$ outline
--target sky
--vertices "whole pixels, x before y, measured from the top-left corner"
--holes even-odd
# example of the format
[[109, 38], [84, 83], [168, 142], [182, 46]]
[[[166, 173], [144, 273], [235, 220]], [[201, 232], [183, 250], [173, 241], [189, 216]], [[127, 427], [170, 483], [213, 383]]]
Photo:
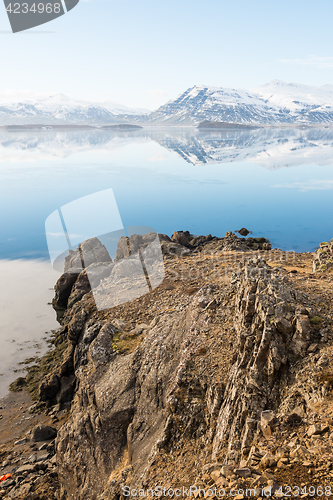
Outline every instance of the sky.
[[333, 2], [329, 0], [299, 0], [272, 2], [265, 0], [159, 0], [82, 0], [73, 10], [52, 22], [24, 32], [13, 34], [2, 1], [0, 5], [0, 94], [28, 97], [33, 93], [62, 93], [75, 98], [99, 101], [114, 101], [128, 106], [155, 109], [194, 85], [203, 85], [251, 89], [275, 79], [312, 85], [333, 84]]

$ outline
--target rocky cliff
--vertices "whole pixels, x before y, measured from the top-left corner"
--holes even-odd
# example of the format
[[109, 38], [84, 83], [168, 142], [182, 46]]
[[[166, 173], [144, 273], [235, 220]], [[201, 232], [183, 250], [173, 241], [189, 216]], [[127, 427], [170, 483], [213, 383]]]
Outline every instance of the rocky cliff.
[[[189, 234], [181, 232], [163, 240], [165, 247], [176, 244], [177, 253], [164, 250], [166, 278], [160, 286], [146, 295], [104, 311], [97, 311], [90, 288], [78, 287], [84, 276], [82, 269], [71, 284], [59, 336], [66, 339], [67, 347], [61, 361], [41, 384], [39, 398], [55, 411], [70, 407], [68, 421], [59, 429], [56, 441], [56, 460], [60, 484], [59, 499], [107, 500], [125, 497], [126, 488], [184, 487], [237, 489], [254, 488], [257, 496], [263, 495], [263, 488], [274, 491], [291, 483], [300, 486], [332, 484], [333, 389], [332, 272], [312, 274], [312, 254], [284, 254], [277, 250], [244, 249], [244, 240], [229, 233], [223, 241], [207, 236], [195, 241]], [[56, 294], [58, 301], [65, 282], [59, 281]]]

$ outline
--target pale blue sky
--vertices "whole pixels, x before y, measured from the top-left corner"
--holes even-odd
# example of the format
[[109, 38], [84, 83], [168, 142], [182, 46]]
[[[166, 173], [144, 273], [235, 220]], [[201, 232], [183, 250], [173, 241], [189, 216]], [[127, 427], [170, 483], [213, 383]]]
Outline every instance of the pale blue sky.
[[6, 89], [61, 92], [72, 97], [95, 100], [112, 100], [131, 106], [148, 107], [152, 110], [195, 84], [243, 88], [253, 88], [275, 79], [315, 85], [333, 84], [333, 2], [329, 0], [281, 0], [275, 3], [264, 0], [161, 0], [81, 0], [77, 7], [67, 14], [43, 26], [23, 33], [12, 34], [2, 1], [0, 7], [0, 66], [1, 70], [0, 93]]

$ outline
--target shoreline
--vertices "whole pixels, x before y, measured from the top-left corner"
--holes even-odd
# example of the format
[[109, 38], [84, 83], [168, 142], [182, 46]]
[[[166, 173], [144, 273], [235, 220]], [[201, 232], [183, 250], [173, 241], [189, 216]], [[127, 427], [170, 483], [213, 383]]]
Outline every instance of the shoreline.
[[119, 123], [99, 125], [77, 124], [29, 124], [15, 125], [17, 124], [7, 125], [0, 125], [0, 130], [5, 130], [11, 132], [33, 131], [36, 132], [49, 132], [53, 130], [92, 130], [121, 132], [138, 131], [144, 129], [174, 129], [195, 129], [201, 132], [206, 132], [213, 131], [217, 132], [244, 131], [258, 129], [294, 129], [333, 128], [333, 123], [318, 123], [308, 124], [304, 123], [278, 124], [260, 124], [252, 123], [246, 124], [230, 123], [230, 128], [224, 126], [220, 128], [217, 126], [211, 126], [200, 127], [200, 124], [187, 125], [175, 124], [177, 125], [155, 124], [143, 124], [145, 123], [129, 124], [119, 122]]

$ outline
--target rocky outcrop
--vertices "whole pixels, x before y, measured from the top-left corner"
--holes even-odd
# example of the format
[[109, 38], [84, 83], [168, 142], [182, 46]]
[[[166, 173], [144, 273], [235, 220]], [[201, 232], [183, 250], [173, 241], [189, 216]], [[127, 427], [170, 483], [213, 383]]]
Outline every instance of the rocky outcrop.
[[[103, 279], [109, 277], [115, 267], [105, 246], [96, 238], [92, 238], [82, 243], [75, 251], [71, 251], [65, 259], [65, 271], [55, 285], [55, 296], [53, 300], [53, 307], [60, 312], [60, 318], [66, 308], [71, 307], [93, 288], [97, 287]], [[206, 236], [195, 236], [186, 231], [175, 231], [171, 238], [164, 234], [158, 234], [163, 255], [171, 257], [178, 256], [185, 257], [192, 252], [196, 253], [201, 251], [212, 252], [237, 250], [241, 251], [270, 250], [271, 246], [269, 240], [262, 238], [240, 238], [230, 231], [222, 238], [214, 237], [210, 234]], [[152, 232], [143, 235], [134, 234], [129, 237], [124, 236], [119, 239], [116, 252], [115, 263], [128, 258], [146, 250], [150, 244], [156, 241], [157, 234]]]
[[91, 290], [91, 286], [97, 286], [102, 279], [110, 274], [112, 269], [112, 260], [106, 248], [98, 238], [92, 238], [83, 242], [75, 251], [69, 249], [69, 255], [65, 258], [64, 267], [64, 273], [58, 280], [55, 286], [55, 296], [52, 302], [53, 307], [58, 313], [60, 322], [64, 312], [67, 307], [71, 307], [87, 293]]
[[106, 248], [100, 241], [98, 238], [91, 238], [85, 241], [74, 251], [69, 249], [69, 255], [65, 259], [65, 264], [64, 268], [65, 272], [73, 268], [79, 268], [83, 269], [88, 267], [92, 264], [97, 263], [108, 263], [113, 262]]
[[181, 231], [178, 231], [174, 232], [171, 238], [172, 241], [178, 243], [183, 246], [188, 247], [190, 246], [190, 242], [193, 238], [193, 235], [190, 234], [189, 231], [184, 231], [186, 232]]
[[[242, 270], [239, 280], [236, 297], [235, 325], [238, 336], [236, 350], [237, 354], [226, 389], [226, 396], [218, 418], [216, 435], [214, 439], [213, 454], [216, 457], [221, 449], [227, 449], [226, 462], [237, 462], [247, 457], [255, 434], [259, 428], [263, 412], [267, 410], [278, 411], [283, 400], [286, 387], [290, 386], [292, 378], [291, 366], [305, 354], [316, 333], [309, 322], [311, 308], [303, 306], [307, 302], [305, 297], [288, 286], [279, 275], [279, 269], [270, 269], [262, 259], [250, 259]], [[316, 387], [309, 384], [307, 390], [316, 393]], [[300, 405], [305, 403], [300, 396]]]
[[[223, 250], [226, 251], [231, 251], [235, 250], [249, 252], [247, 251], [264, 250], [271, 250], [271, 245], [269, 240], [265, 238], [256, 238], [250, 237], [246, 239], [245, 237], [239, 238], [232, 231], [228, 231], [224, 237], [219, 238], [210, 234], [205, 236], [195, 236], [186, 231], [178, 231], [173, 234], [171, 240], [175, 243], [192, 251], [196, 252], [200, 251], [215, 252]], [[246, 236], [250, 233], [244, 228], [237, 232], [243, 236]]]
[[68, 271], [70, 272], [65, 272], [57, 281], [54, 288], [55, 292], [55, 295], [53, 299], [52, 304], [55, 309], [64, 310], [66, 309], [68, 304], [68, 300], [74, 285], [76, 281], [82, 270], [80, 269], [73, 268]]
[[313, 264], [313, 272], [323, 272], [333, 267], [333, 239], [329, 242], [324, 242], [320, 243], [320, 247], [315, 253]]
[[[290, 415], [290, 423], [312, 414], [311, 405], [322, 398], [322, 390], [318, 383], [319, 367], [305, 361], [321, 337], [313, 320], [315, 312], [311, 298], [291, 287], [279, 268], [270, 268], [262, 258], [249, 259], [228, 286], [206, 285], [194, 294], [183, 311], [163, 315], [124, 336], [112, 320], [112, 313], [98, 319], [88, 313], [89, 297], [77, 302], [67, 317], [68, 334], [72, 347], [68, 362], [76, 381], [76, 390], [70, 419], [59, 431], [56, 443], [63, 498], [101, 500], [120, 498], [122, 484], [136, 486], [149, 485], [150, 472], [165, 452], [174, 453], [191, 443], [197, 454], [197, 468], [200, 464], [202, 449], [211, 450], [213, 462], [237, 470], [238, 477], [249, 478], [252, 473], [241, 468], [255, 461], [253, 443], [262, 435], [268, 440], [286, 420], [284, 415]], [[124, 355], [118, 348], [120, 342], [132, 342], [139, 334], [142, 340]], [[208, 331], [220, 332], [208, 342]], [[224, 475], [214, 474], [223, 482], [227, 476], [227, 469]], [[225, 320], [234, 316], [233, 329]], [[272, 460], [267, 454], [265, 465], [269, 467]], [[213, 362], [221, 352], [219, 364]]]
[[[255, 488], [257, 497], [267, 496], [295, 478], [301, 483], [319, 485], [331, 480], [329, 465], [333, 460], [330, 447], [333, 441], [333, 410], [330, 398], [333, 390], [333, 351], [331, 275], [327, 272], [324, 277], [310, 273], [312, 255], [293, 255], [293, 263], [283, 261], [281, 252], [257, 252], [251, 255], [245, 239], [228, 232], [225, 238], [176, 234], [178, 242], [159, 234], [159, 238], [164, 249], [165, 281], [148, 293], [109, 308], [97, 309], [95, 299], [116, 284], [126, 289], [130, 286], [126, 267], [139, 262], [131, 252], [133, 247], [150, 266], [147, 242], [140, 234], [121, 241], [115, 262], [92, 263], [78, 274], [74, 283], [59, 282], [58, 296], [68, 304], [62, 319], [62, 328], [56, 335], [52, 372], [45, 377], [39, 388], [40, 401], [33, 408], [46, 408], [52, 419], [50, 426], [66, 413], [67, 422], [57, 425], [56, 452], [46, 474], [50, 482], [56, 465], [62, 490], [56, 494], [58, 500], [119, 500], [125, 497], [121, 487], [148, 488], [159, 485], [225, 489], [227, 495], [236, 488]], [[15, 484], [7, 483], [8, 491], [21, 491], [15, 476]], [[188, 247], [179, 243], [184, 235], [188, 241]], [[94, 295], [90, 289], [91, 282], [95, 288]], [[246, 253], [239, 252], [245, 244]], [[34, 483], [29, 491], [36, 492]], [[27, 489], [28, 480], [21, 483]], [[23, 456], [20, 465], [26, 466]], [[27, 447], [27, 436], [22, 436]]]
[[[67, 342], [61, 361], [40, 385], [39, 398], [46, 406], [71, 407], [69, 419], [59, 430], [56, 441], [58, 471], [62, 486], [61, 500], [117, 500], [122, 497], [121, 487], [126, 484], [138, 488], [163, 480], [166, 456], [178, 457], [185, 452], [190, 465], [185, 478], [175, 466], [172, 478], [188, 483], [231, 485], [236, 477], [243, 481], [257, 481], [253, 468], [269, 469], [284, 460], [293, 460], [291, 453], [278, 456], [266, 444], [284, 433], [285, 428], [302, 425], [306, 419], [315, 422], [313, 407], [333, 389], [330, 362], [333, 370], [333, 352], [322, 353], [320, 346], [332, 338], [329, 317], [325, 317], [316, 299], [292, 285], [290, 274], [278, 264], [273, 269], [260, 257], [249, 256], [250, 250], [269, 250], [270, 244], [266, 239], [240, 238], [230, 231], [224, 238], [196, 236], [178, 230], [173, 236], [159, 235], [167, 278], [156, 290], [138, 294], [129, 301], [120, 295], [134, 287], [128, 280], [128, 266], [137, 266], [149, 261], [149, 246], [156, 238], [156, 233], [120, 238], [115, 261], [91, 262], [86, 269], [67, 270], [56, 286], [56, 303], [66, 307], [60, 334]], [[228, 252], [233, 252], [234, 270], [231, 280], [225, 281]], [[119, 300], [108, 306], [98, 308], [110, 291], [110, 286]], [[79, 248], [68, 263], [73, 266], [82, 256]], [[202, 273], [191, 279], [193, 264]], [[185, 276], [190, 277], [187, 285], [181, 283]], [[308, 449], [307, 443], [301, 440], [297, 443]], [[104, 246], [100, 244], [102, 259]]]

